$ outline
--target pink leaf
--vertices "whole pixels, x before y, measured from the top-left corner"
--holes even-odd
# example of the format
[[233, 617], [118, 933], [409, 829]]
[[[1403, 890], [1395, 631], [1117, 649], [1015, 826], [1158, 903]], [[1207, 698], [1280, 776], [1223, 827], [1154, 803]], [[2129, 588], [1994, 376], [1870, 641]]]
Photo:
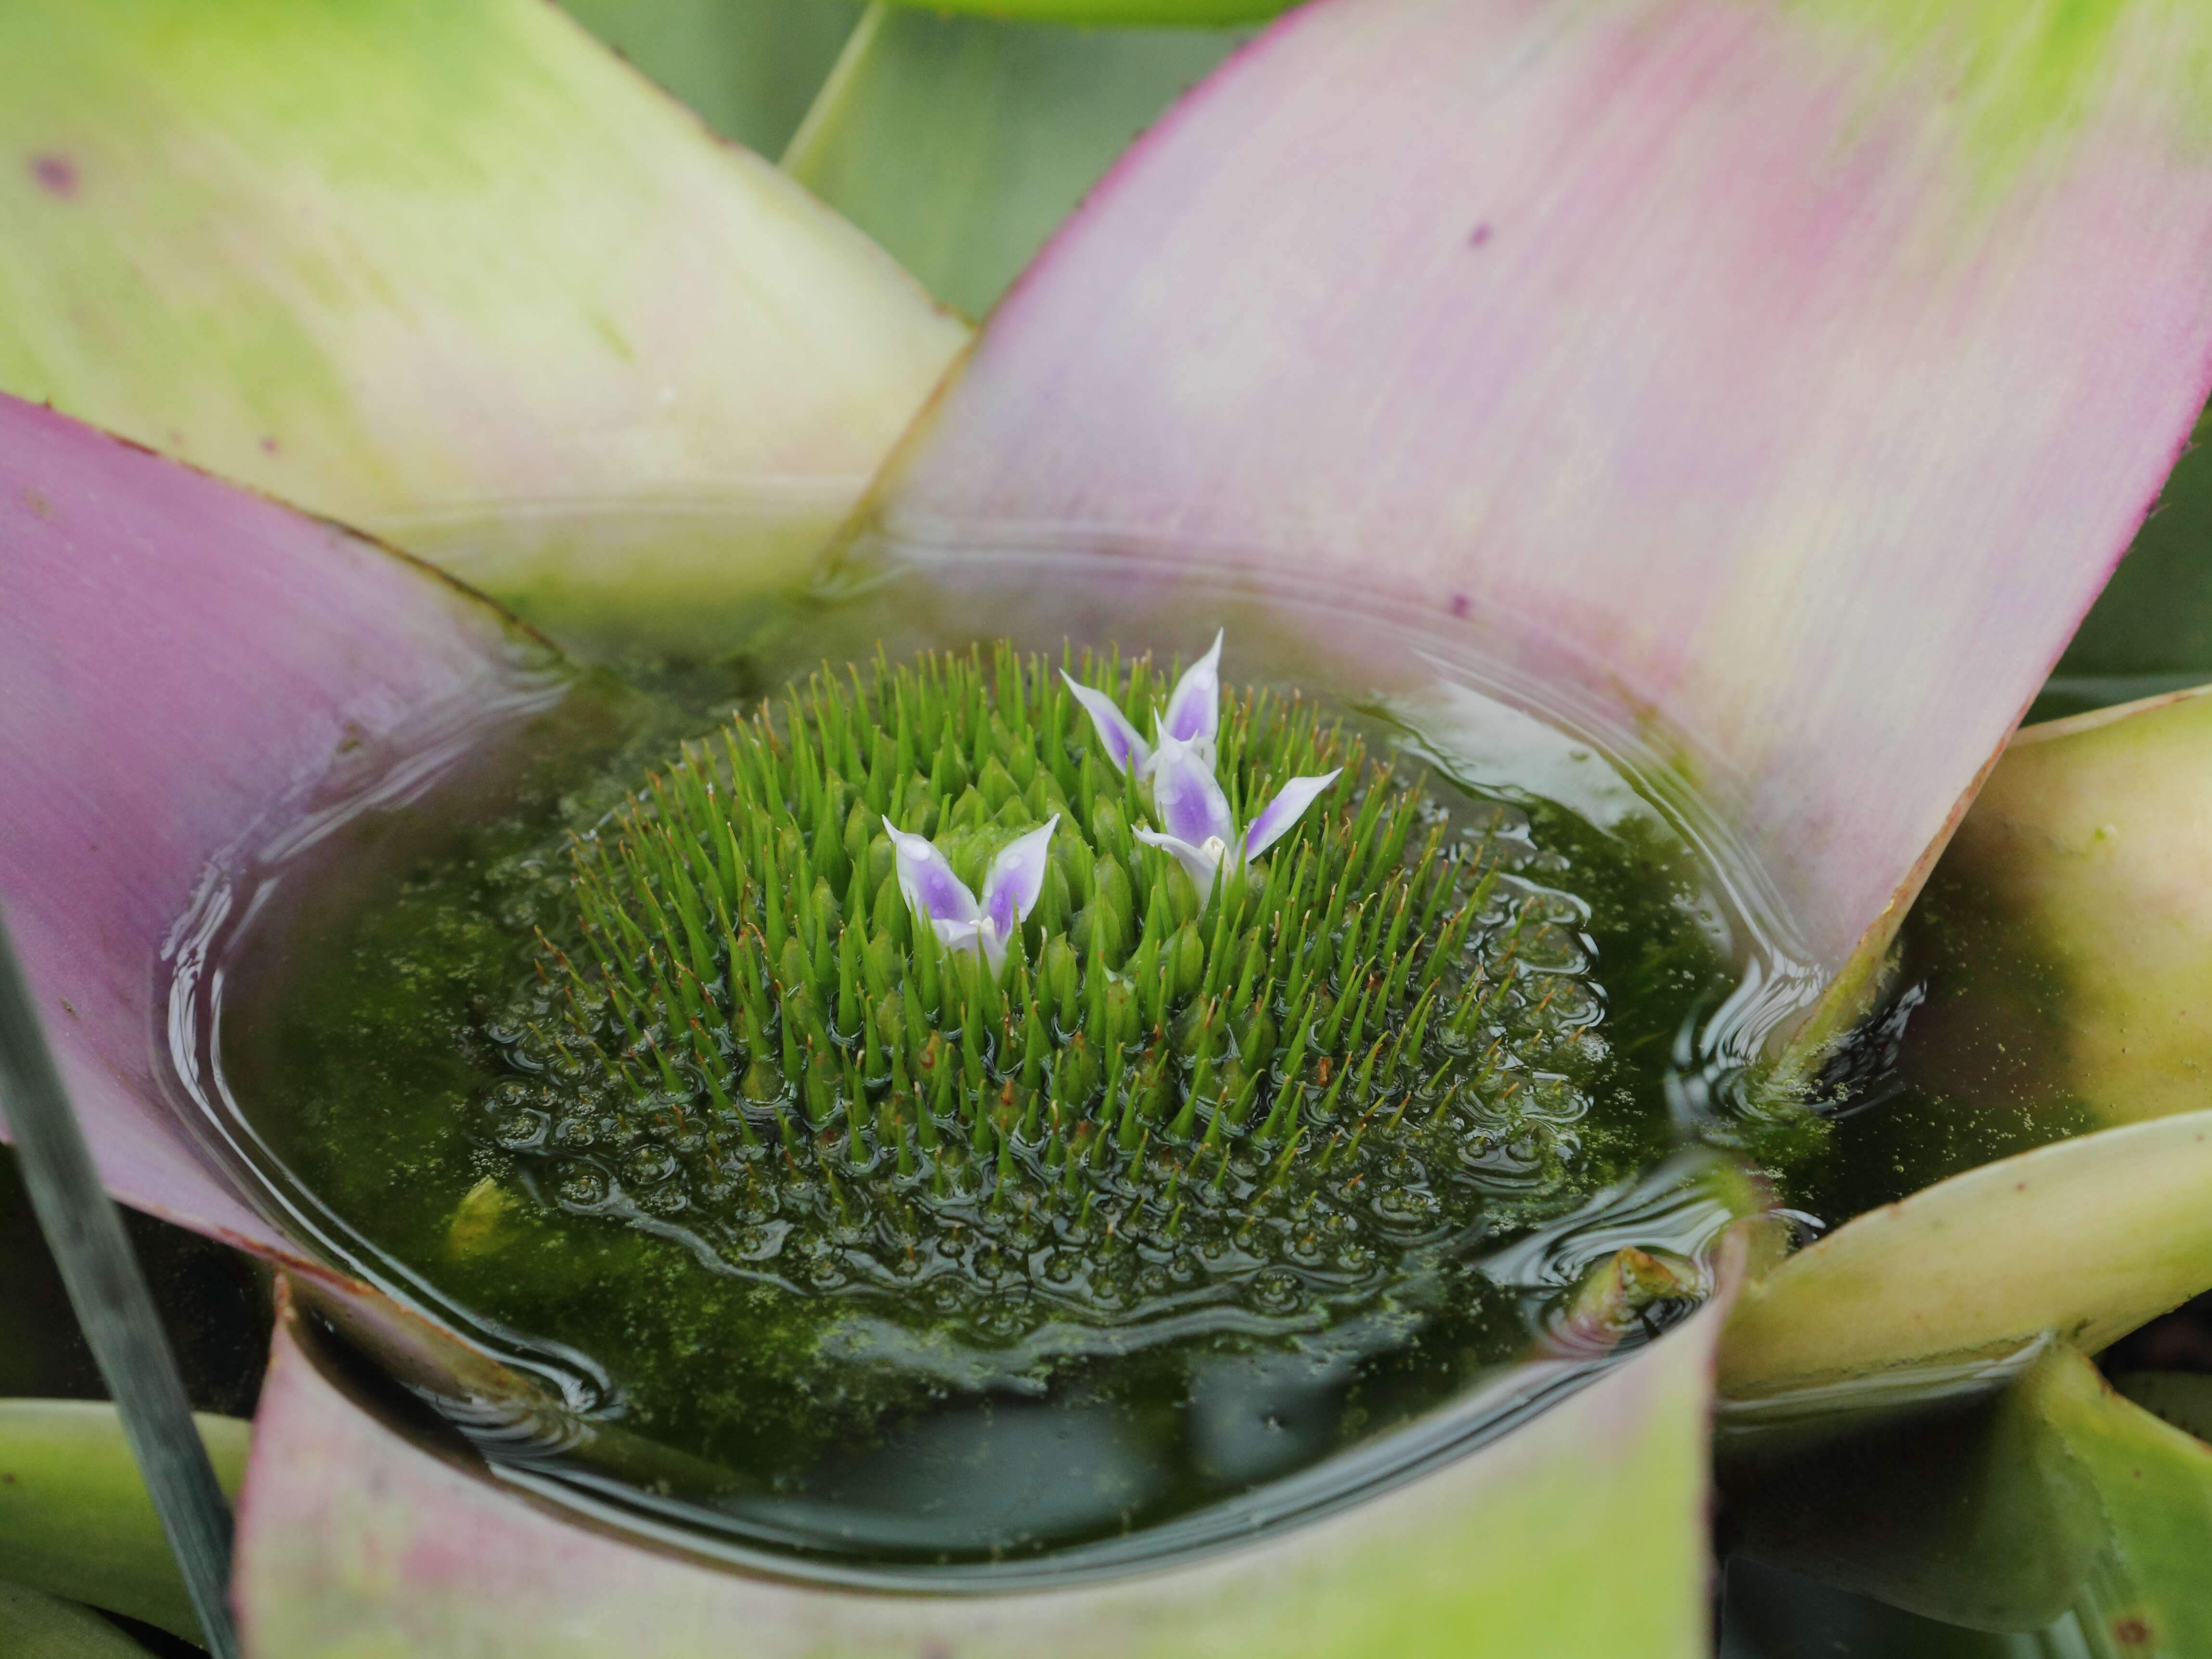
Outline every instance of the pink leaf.
[[211, 865], [308, 801], [343, 749], [375, 755], [385, 739], [544, 698], [548, 684], [527, 659], [549, 656], [498, 612], [426, 568], [355, 536], [36, 407], [0, 398], [0, 893], [68, 1084], [110, 1190], [125, 1201], [268, 1253], [298, 1253], [189, 1142], [165, 1080], [165, 960], [191, 944], [176, 933]]
[[2212, 45], [2212, 14], [2116, 0], [2075, 36], [2008, 9], [1673, 0], [1566, 6], [1526, 0], [1317, 0], [1233, 59], [1126, 157], [1009, 297], [888, 489], [880, 531], [915, 550], [1073, 549], [1264, 572], [1270, 581], [1418, 607], [1445, 630], [1486, 629], [1528, 668], [1568, 680], [1677, 735], [1687, 772], [1764, 858], [1826, 975], [1874, 960], [1972, 787], [2129, 539], [2203, 400], [2212, 331], [2212, 155], [2190, 68]]
[[1232, 1654], [1324, 1659], [1349, 1653], [1603, 1653], [1684, 1659], [1709, 1651], [1705, 1551], [1711, 1357], [1743, 1261], [1734, 1240], [1723, 1250], [1718, 1296], [1694, 1317], [1512, 1434], [1324, 1518], [1139, 1576], [980, 1596], [904, 1595], [796, 1581], [781, 1571], [717, 1571], [671, 1552], [635, 1547], [521, 1499], [509, 1488], [406, 1437], [349, 1395], [318, 1361], [315, 1340], [286, 1305], [258, 1409], [240, 1517], [235, 1595], [251, 1650], [298, 1659], [351, 1652], [622, 1655], [627, 1659], [673, 1659], [740, 1646], [749, 1659], [792, 1659], [832, 1652], [854, 1659], [901, 1659], [939, 1650], [972, 1659], [1101, 1659], [1137, 1652], [1171, 1659]]

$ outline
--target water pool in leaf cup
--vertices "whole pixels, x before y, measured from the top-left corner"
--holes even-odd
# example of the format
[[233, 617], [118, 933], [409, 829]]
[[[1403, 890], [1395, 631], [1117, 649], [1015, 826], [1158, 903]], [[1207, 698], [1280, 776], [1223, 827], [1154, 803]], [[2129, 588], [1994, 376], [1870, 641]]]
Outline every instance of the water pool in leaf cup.
[[890, 1568], [1115, 1559], [1170, 1540], [1224, 1535], [1500, 1425], [1697, 1304], [1717, 1233], [1745, 1199], [1696, 1140], [1765, 1121], [1741, 1085], [1797, 985], [1745, 864], [1680, 804], [1638, 792], [1632, 738], [1614, 747], [1534, 715], [1387, 618], [1351, 628], [1224, 589], [1146, 592], [1066, 580], [1000, 595], [904, 575], [843, 600], [762, 604], [717, 659], [649, 658], [578, 673], [557, 702], [425, 793], [337, 813], [312, 850], [243, 867], [198, 1016], [227, 1127], [268, 1194], [343, 1261], [542, 1377], [652, 1466], [629, 1485], [535, 1449], [528, 1478], [748, 1547]]

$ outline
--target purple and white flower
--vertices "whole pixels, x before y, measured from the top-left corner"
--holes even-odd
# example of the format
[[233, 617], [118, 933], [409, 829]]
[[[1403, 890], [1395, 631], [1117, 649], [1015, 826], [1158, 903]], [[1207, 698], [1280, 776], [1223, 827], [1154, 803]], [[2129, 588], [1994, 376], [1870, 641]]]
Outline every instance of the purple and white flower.
[[1047, 871], [1048, 845], [1060, 816], [1056, 813], [1042, 825], [1006, 845], [993, 858], [986, 872], [981, 899], [957, 877], [943, 852], [924, 836], [898, 830], [886, 816], [883, 823], [893, 843], [896, 877], [902, 894], [916, 916], [929, 922], [939, 943], [949, 950], [979, 951], [994, 974], [1003, 966], [1008, 940], [1039, 899]]
[[1154, 739], [1148, 744], [1109, 696], [1062, 676], [1089, 715], [1105, 753], [1118, 769], [1146, 783], [1158, 830], [1138, 828], [1136, 837], [1173, 855], [1188, 874], [1201, 895], [1210, 896], [1218, 879], [1234, 878], [1290, 829], [1341, 772], [1291, 779], [1240, 833], [1231, 805], [1215, 775], [1219, 710], [1218, 662], [1224, 639], [1218, 631], [1211, 649], [1179, 678], [1164, 711], [1154, 711]]

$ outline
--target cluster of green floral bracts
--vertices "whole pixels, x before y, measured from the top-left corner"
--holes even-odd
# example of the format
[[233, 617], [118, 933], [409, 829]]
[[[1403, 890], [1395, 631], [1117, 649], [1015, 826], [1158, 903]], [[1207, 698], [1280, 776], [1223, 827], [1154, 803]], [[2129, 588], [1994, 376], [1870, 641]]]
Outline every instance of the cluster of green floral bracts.
[[[1574, 1083], [1602, 1011], [1575, 936], [1576, 900], [1499, 873], [1506, 849], [1380, 764], [1308, 702], [1259, 690], [1234, 700], [1220, 721], [1217, 774], [1233, 805], [1264, 799], [1289, 776], [1344, 769], [1291, 838], [1203, 895], [1170, 855], [1140, 843], [1144, 781], [1105, 763], [1060, 666], [998, 648], [816, 678], [788, 700], [691, 745], [594, 832], [571, 842], [573, 917], [546, 932], [532, 981], [493, 1030], [520, 1076], [493, 1091], [494, 1136], [559, 1203], [683, 1227], [731, 1265], [817, 1291], [902, 1287], [945, 1276], [940, 1313], [991, 1287], [986, 1328], [1019, 1330], [1044, 1316], [1008, 1290], [1018, 1282], [1059, 1313], [1121, 1320], [1211, 1288], [1273, 1317], [1376, 1291], [1410, 1251], [1464, 1235], [1497, 1199], [1556, 1188], [1587, 1100]], [[971, 885], [1006, 846], [1058, 816], [1042, 882], [995, 969], [983, 951], [946, 948], [902, 895], [886, 823], [929, 838]], [[1132, 709], [1149, 707], [1158, 680], [1148, 661], [1084, 660], [1080, 678]]]

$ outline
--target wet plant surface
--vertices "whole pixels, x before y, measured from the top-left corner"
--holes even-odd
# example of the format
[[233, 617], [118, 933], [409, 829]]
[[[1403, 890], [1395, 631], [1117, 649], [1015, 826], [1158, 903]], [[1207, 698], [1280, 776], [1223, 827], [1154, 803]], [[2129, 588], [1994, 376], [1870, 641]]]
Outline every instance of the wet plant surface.
[[1777, 1170], [1785, 1202], [1807, 1215], [1834, 1225], [1955, 1174], [2097, 1127], [2084, 1107], [2064, 1091], [2059, 1012], [2066, 1000], [2062, 976], [2013, 918], [1982, 886], [1951, 866], [1939, 866], [1902, 930], [1895, 986], [1885, 1006], [1847, 1038], [1813, 1093], [1832, 1130], [1806, 1158]]
[[[1200, 887], [1166, 837], [1141, 764], [1116, 765], [1060, 670], [1146, 723], [1176, 677], [1147, 660], [986, 649], [788, 680], [763, 666], [588, 680], [536, 733], [520, 785], [490, 813], [434, 805], [363, 818], [294, 871], [228, 970], [222, 1065], [270, 1160], [370, 1267], [550, 1376], [584, 1412], [679, 1453], [657, 1495], [750, 1540], [881, 1561], [986, 1560], [1119, 1536], [1243, 1493], [1422, 1413], [1546, 1345], [1592, 1353], [1661, 1328], [1702, 1293], [1702, 1250], [1729, 1208], [1693, 1172], [1636, 1197], [1647, 1216], [1633, 1265], [1579, 1300], [1578, 1212], [1613, 1205], [1679, 1144], [1664, 1091], [1680, 1035], [1734, 982], [1693, 860], [1641, 822], [1600, 830], [1559, 805], [1409, 775], [1367, 747], [1383, 729], [1279, 684], [1224, 695], [1211, 766], [1241, 827], [1290, 779], [1337, 774], [1263, 854]], [[944, 940], [902, 884], [892, 830], [926, 839], [987, 902], [993, 860], [1051, 823], [1042, 875], [999, 954]], [[1513, 1275], [1485, 1266], [1516, 1240], [1551, 1265]]]

